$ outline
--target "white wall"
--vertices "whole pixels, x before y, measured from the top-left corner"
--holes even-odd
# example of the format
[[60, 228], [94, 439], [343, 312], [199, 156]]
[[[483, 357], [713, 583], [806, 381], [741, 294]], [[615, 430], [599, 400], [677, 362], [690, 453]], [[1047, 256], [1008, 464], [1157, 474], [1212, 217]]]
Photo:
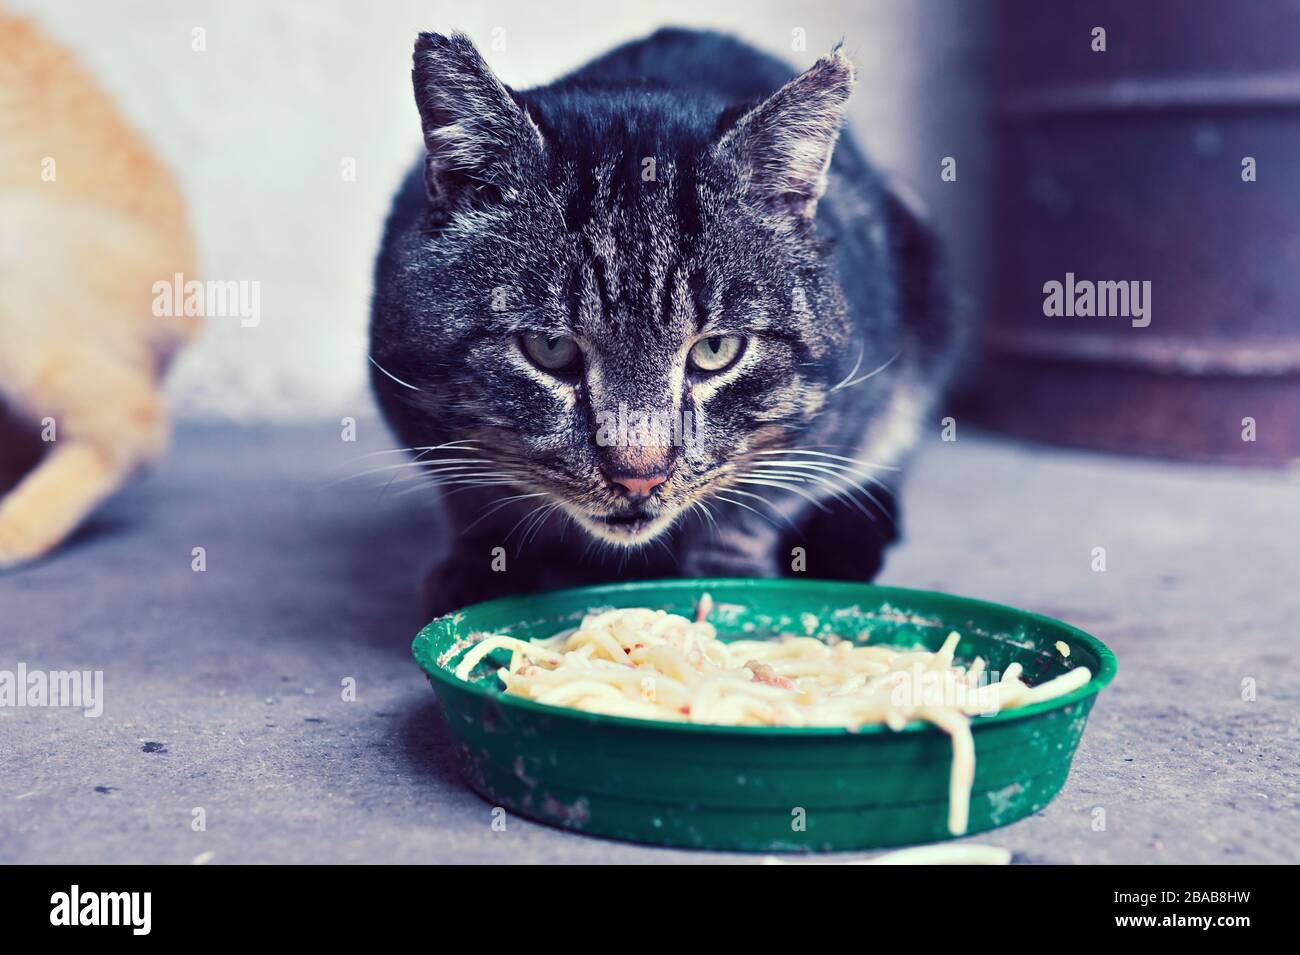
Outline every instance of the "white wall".
[[[29, 14], [80, 55], [175, 169], [190, 203], [205, 278], [260, 281], [262, 322], [251, 329], [232, 319], [209, 319], [206, 334], [177, 365], [170, 386], [181, 415], [272, 419], [323, 415], [357, 408], [365, 389], [365, 331], [372, 260], [391, 191], [417, 152], [420, 132], [409, 86], [410, 50], [416, 31], [461, 29], [474, 37], [503, 81], [521, 88], [547, 81], [616, 43], [666, 24], [722, 27], [805, 67], [841, 38], [861, 73], [850, 122], [879, 165], [909, 181], [930, 201], [940, 222], [962, 235], [960, 268], [969, 286], [980, 277], [972, 235], [985, 191], [979, 173], [987, 167], [981, 131], [983, 42], [990, 5], [944, 0], [815, 3], [579, 0], [569, 3], [381, 0], [0, 0], [15, 11]], [[939, 159], [959, 155], [961, 185], [938, 182]], [[357, 181], [342, 181], [343, 158], [356, 159]], [[807, 51], [791, 51], [793, 29], [806, 30]], [[490, 51], [494, 28], [505, 29], [505, 51]], [[206, 52], [192, 50], [193, 29], [205, 30]]]

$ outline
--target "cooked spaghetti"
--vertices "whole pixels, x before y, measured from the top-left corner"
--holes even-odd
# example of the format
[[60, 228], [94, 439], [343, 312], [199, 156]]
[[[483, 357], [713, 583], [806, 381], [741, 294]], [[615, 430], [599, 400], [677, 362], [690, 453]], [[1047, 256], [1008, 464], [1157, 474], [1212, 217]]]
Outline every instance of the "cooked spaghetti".
[[589, 614], [576, 629], [548, 638], [529, 641], [489, 634], [471, 647], [454, 670], [464, 680], [487, 655], [502, 648], [513, 652], [508, 666], [496, 671], [507, 692], [542, 703], [610, 715], [707, 724], [853, 728], [882, 723], [897, 731], [913, 720], [927, 721], [951, 736], [953, 751], [950, 779], [948, 828], [954, 836], [966, 832], [976, 757], [969, 719], [1059, 697], [1087, 684], [1092, 674], [1082, 666], [1032, 688], [1021, 679], [1022, 667], [1014, 662], [994, 682], [979, 656], [967, 666], [954, 661], [961, 635], [953, 631], [937, 651], [796, 636], [723, 642], [705, 618], [712, 603], [705, 596], [695, 621], [660, 610], [629, 608]]

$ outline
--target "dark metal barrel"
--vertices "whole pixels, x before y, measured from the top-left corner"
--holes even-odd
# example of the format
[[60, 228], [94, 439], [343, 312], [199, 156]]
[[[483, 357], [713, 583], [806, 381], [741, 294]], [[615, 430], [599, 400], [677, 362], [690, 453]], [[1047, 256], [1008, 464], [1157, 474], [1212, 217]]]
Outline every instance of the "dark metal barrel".
[[[1199, 460], [1275, 464], [1300, 460], [1300, 1], [1218, 3], [1205, 0], [1109, 0], [1087, 3], [1004, 0], [1000, 5], [998, 104], [998, 179], [993, 207], [994, 273], [978, 399], [981, 419], [998, 428], [1034, 439], [1120, 452]], [[1068, 280], [1095, 282], [1150, 282], [1149, 325], [1121, 316], [1045, 315], [1045, 283]], [[1105, 52], [1093, 51], [1097, 27], [1105, 29]], [[1255, 181], [1242, 181], [1252, 159]]]

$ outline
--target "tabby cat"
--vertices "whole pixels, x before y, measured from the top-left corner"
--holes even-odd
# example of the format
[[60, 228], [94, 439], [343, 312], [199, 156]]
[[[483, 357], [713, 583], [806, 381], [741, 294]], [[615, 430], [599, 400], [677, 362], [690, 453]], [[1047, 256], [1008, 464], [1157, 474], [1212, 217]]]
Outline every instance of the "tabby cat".
[[948, 376], [955, 345], [942, 274], [931, 237], [840, 131], [855, 71], [838, 48], [797, 76], [779, 61], [725, 35], [670, 29], [621, 47], [550, 85], [520, 93], [500, 83], [467, 37], [422, 33], [415, 44], [413, 81], [426, 149], [396, 195], [378, 258], [371, 324], [372, 382], [382, 409], [419, 470], [437, 488], [453, 535], [429, 578], [428, 609], [439, 612], [494, 595], [618, 577], [806, 575], [870, 580], [896, 533], [896, 471]]

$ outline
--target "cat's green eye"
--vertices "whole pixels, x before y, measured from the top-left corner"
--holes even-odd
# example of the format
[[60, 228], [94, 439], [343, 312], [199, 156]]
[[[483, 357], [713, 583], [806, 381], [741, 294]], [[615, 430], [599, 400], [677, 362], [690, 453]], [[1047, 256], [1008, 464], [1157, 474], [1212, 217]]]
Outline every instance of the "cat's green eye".
[[532, 362], [544, 370], [552, 372], [562, 371], [574, 365], [579, 356], [579, 348], [574, 339], [566, 336], [554, 336], [537, 333], [526, 333], [521, 336], [521, 348]]
[[720, 372], [735, 363], [742, 351], [745, 341], [742, 337], [734, 335], [724, 335], [701, 339], [693, 345], [689, 353], [688, 362], [692, 370], [710, 373]]

